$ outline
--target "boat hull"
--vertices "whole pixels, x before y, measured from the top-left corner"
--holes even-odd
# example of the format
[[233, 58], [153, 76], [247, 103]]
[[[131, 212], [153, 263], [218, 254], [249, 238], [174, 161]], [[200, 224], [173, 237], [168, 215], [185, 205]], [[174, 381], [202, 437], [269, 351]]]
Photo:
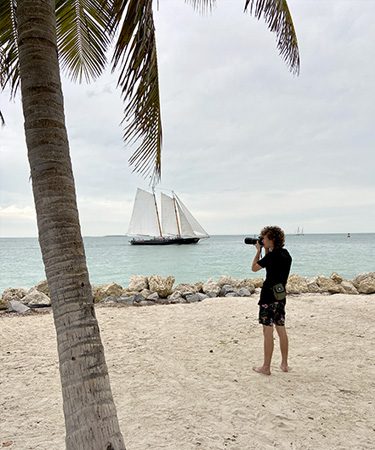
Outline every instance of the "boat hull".
[[130, 242], [131, 245], [177, 245], [196, 244], [201, 239], [199, 238], [187, 238], [177, 237], [175, 238], [162, 238], [140, 239], [132, 239]]

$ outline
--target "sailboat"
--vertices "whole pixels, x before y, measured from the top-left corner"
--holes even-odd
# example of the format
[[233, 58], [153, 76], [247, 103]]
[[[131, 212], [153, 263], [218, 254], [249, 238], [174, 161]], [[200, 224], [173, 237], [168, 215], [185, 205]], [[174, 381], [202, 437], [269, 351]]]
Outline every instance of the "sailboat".
[[303, 227], [299, 228], [301, 227], [298, 227], [296, 233], [297, 236], [303, 236], [304, 234], [304, 232]]
[[182, 244], [195, 244], [201, 239], [210, 237], [198, 222], [174, 192], [172, 192], [172, 197], [161, 192], [161, 213], [160, 215], [154, 189], [151, 193], [142, 189], [138, 188], [136, 193], [134, 205], [128, 232], [128, 236], [134, 236], [129, 243], [133, 245], [159, 245]]

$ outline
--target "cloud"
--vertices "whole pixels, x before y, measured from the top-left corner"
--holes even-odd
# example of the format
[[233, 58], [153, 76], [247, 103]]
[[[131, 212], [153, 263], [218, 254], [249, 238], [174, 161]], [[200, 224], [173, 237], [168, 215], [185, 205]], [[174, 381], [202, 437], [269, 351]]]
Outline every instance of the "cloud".
[[[375, 131], [373, 126], [375, 87], [373, 80], [375, 61], [369, 56], [374, 53], [375, 31], [372, 22], [375, 12], [375, 2], [326, 1], [304, 2], [289, 0], [289, 4], [297, 31], [301, 53], [301, 75], [293, 78], [277, 52], [275, 38], [264, 23], [242, 13], [242, 2], [218, 2], [212, 14], [201, 16], [183, 1], [165, 0], [155, 12], [159, 63], [164, 142], [162, 161], [162, 187], [175, 190], [209, 233], [256, 233], [265, 223], [278, 223], [291, 233], [299, 226], [304, 226], [305, 232], [374, 231], [374, 203], [375, 183], [373, 174]], [[148, 182], [132, 172], [127, 163], [132, 151], [123, 144], [121, 122], [124, 108], [116, 84], [116, 77], [108, 72], [97, 83], [89, 85], [73, 85], [64, 78], [64, 97], [69, 138], [83, 233], [93, 235], [126, 233], [136, 187], [147, 188]], [[19, 100], [8, 105], [2, 95], [2, 109], [6, 113], [7, 126], [0, 131], [0, 180], [2, 191], [0, 206], [33, 207], [20, 104]], [[35, 233], [35, 227], [17, 228], [2, 223], [2, 233]]]

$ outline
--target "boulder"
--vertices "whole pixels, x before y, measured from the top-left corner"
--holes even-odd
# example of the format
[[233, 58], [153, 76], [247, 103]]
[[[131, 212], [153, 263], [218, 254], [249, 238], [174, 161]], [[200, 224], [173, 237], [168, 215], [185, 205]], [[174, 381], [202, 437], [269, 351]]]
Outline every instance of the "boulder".
[[123, 292], [123, 287], [115, 283], [110, 283], [110, 284], [95, 286], [92, 289], [94, 301], [94, 303], [96, 303], [106, 298], [107, 297], [113, 296], [117, 297], [121, 296]]
[[148, 300], [150, 300], [155, 301], [159, 299], [159, 296], [157, 292], [155, 292], [150, 294], [145, 298]]
[[296, 294], [305, 293], [309, 292], [308, 284], [307, 283], [306, 278], [296, 274], [293, 274], [289, 276], [286, 288], [287, 293], [290, 294]]
[[135, 296], [133, 295], [123, 295], [119, 297], [117, 297], [116, 302], [120, 304], [131, 306], [135, 303], [134, 302]]
[[134, 304], [139, 303], [145, 300], [146, 300], [144, 296], [141, 294], [136, 294], [134, 297]]
[[330, 278], [335, 282], [339, 284], [341, 284], [343, 280], [343, 278], [335, 272], [331, 274]]
[[188, 303], [199, 302], [209, 297], [205, 294], [201, 293], [194, 293], [196, 294], [192, 294], [185, 296], [186, 300]]
[[[256, 286], [255, 288], [254, 279], [243, 279], [239, 287], [240, 288], [244, 288], [250, 291], [250, 294], [255, 292]], [[263, 281], [262, 279], [262, 283], [263, 285]]]
[[[252, 294], [251, 293], [249, 289], [245, 287], [241, 287], [237, 292], [240, 297], [248, 297]], [[255, 291], [255, 288], [254, 289]]]
[[35, 290], [36, 289], [44, 294], [48, 296], [50, 296], [50, 293], [47, 280], [44, 280], [40, 282], [35, 286]]
[[1, 300], [0, 298], [0, 310], [4, 310], [8, 309], [9, 305], [9, 302], [4, 300]]
[[26, 312], [30, 311], [30, 308], [19, 301], [15, 300], [10, 300], [8, 310], [22, 314], [26, 313]]
[[164, 297], [165, 298], [172, 294], [173, 288], [173, 286], [175, 279], [173, 276], [163, 277], [156, 275], [154, 275], [149, 277], [148, 282], [149, 280], [149, 288], [151, 292], [157, 292], [160, 297]]
[[364, 273], [359, 275], [353, 279], [353, 284], [357, 289], [359, 293], [366, 294], [370, 294], [375, 293], [375, 272], [370, 272], [368, 273]]
[[129, 284], [128, 286], [128, 290], [140, 292], [145, 289], [149, 289], [149, 285], [147, 276], [137, 275], [132, 275], [130, 278]]
[[314, 278], [307, 278], [306, 281], [309, 294], [310, 293], [320, 293], [321, 291], [321, 289], [317, 282], [317, 277], [312, 277]]
[[202, 292], [211, 297], [215, 297], [218, 296], [221, 289], [220, 285], [216, 282], [210, 279], [202, 285]]
[[221, 287], [225, 286], [223, 285], [228, 285], [233, 286], [236, 284], [236, 280], [229, 276], [220, 276], [217, 282], [217, 284]]
[[375, 272], [365, 272], [367, 273], [362, 273], [356, 276], [352, 281], [353, 285], [358, 289], [360, 283], [370, 277], [370, 278], [375, 277]]
[[27, 294], [27, 290], [22, 288], [8, 288], [3, 291], [2, 298], [3, 301], [8, 302], [12, 300], [21, 301]]
[[330, 278], [324, 276], [320, 276], [318, 277], [317, 278], [317, 283], [320, 288], [322, 292], [327, 292], [332, 294], [337, 293], [343, 293], [345, 292], [343, 287], [339, 284], [338, 284]]
[[354, 295], [358, 294], [358, 291], [351, 281], [345, 280], [344, 279], [341, 283], [341, 287], [343, 288], [345, 293], [350, 294], [354, 294]]
[[199, 287], [193, 284], [194, 285], [188, 284], [179, 284], [174, 288], [174, 292], [179, 292], [182, 296], [186, 297], [186, 295], [190, 295], [199, 292]]
[[[187, 302], [186, 298], [183, 297], [179, 291], [175, 291], [170, 295], [168, 297], [168, 303], [174, 304], [181, 303], [185, 303]], [[193, 294], [186, 294], [189, 295], [195, 295]], [[156, 300], [157, 302], [159, 301], [157, 300]]]
[[148, 289], [144, 289], [140, 292], [139, 293], [146, 299], [152, 294], [154, 294]]
[[35, 288], [32, 288], [26, 296], [22, 299], [22, 303], [31, 307], [32, 306], [50, 306], [51, 302], [50, 297], [49, 297], [45, 294]]
[[264, 280], [261, 278], [253, 278], [255, 279], [251, 279], [251, 283], [254, 285], [255, 289], [260, 288], [264, 285], [263, 284]]
[[229, 292], [224, 295], [224, 297], [240, 297], [239, 293], [236, 291], [231, 291], [233, 292]]
[[227, 294], [236, 292], [233, 286], [228, 284], [226, 284], [222, 286], [220, 291], [219, 294], [220, 297], [224, 297], [228, 295]]

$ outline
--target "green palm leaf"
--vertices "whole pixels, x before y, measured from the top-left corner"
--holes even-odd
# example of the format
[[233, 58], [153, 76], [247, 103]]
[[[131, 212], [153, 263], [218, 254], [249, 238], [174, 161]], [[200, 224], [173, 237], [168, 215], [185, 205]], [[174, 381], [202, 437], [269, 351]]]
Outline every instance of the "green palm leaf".
[[110, 43], [110, 39], [108, 35], [108, 28], [110, 21], [109, 3], [102, 0], [56, 0], [57, 40], [60, 60], [63, 68], [73, 81], [77, 80], [81, 82], [83, 77], [88, 81], [97, 78], [102, 72], [107, 63], [106, 54]]
[[118, 83], [121, 90], [125, 105], [123, 124], [125, 122], [124, 139], [128, 144], [136, 144], [137, 148], [128, 161], [134, 167], [134, 171], [146, 175], [151, 174], [152, 181], [157, 181], [161, 174], [161, 156], [162, 134], [158, 71], [154, 23], [152, 8], [152, 0], [113, 0], [112, 7], [112, 15], [113, 19], [111, 23], [110, 32], [114, 34], [119, 27], [119, 34], [116, 44], [113, 59], [113, 69], [120, 65], [120, 73]]
[[16, 0], [2, 0], [0, 3], [0, 87], [2, 90], [9, 84], [12, 98], [15, 95], [19, 85], [19, 74], [18, 51], [17, 37], [16, 8]]
[[300, 65], [300, 61], [297, 38], [292, 19], [286, 0], [246, 0], [245, 5], [245, 11], [249, 10], [250, 14], [254, 14], [258, 20], [263, 15], [268, 26], [271, 31], [276, 33], [277, 37], [277, 46], [281, 55], [288, 65], [292, 73], [297, 74], [299, 73]]

